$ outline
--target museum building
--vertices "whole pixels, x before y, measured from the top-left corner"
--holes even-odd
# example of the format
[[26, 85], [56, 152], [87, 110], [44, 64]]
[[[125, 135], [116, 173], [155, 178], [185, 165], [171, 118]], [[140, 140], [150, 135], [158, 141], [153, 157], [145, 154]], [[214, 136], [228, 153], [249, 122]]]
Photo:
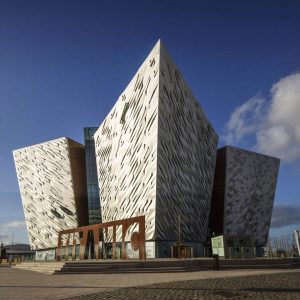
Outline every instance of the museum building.
[[[194, 256], [204, 256], [206, 240], [213, 234], [250, 235], [254, 237], [256, 247], [264, 247], [267, 241], [279, 166], [279, 159], [229, 146], [217, 150], [218, 136], [209, 120], [164, 46], [159, 40], [129, 83], [99, 127], [88, 127], [84, 129], [85, 146], [65, 137], [20, 149], [13, 152], [29, 238], [32, 249], [37, 250], [37, 257], [43, 259], [45, 255], [54, 257], [59, 232], [79, 226], [145, 216], [146, 258], [171, 257], [171, 246], [177, 242], [191, 246]], [[130, 257], [135, 257], [130, 241], [126, 242], [126, 250]], [[121, 240], [121, 228], [116, 228], [116, 242]], [[105, 242], [110, 243], [113, 235], [108, 232]], [[132, 234], [136, 229], [133, 225], [129, 230]]]

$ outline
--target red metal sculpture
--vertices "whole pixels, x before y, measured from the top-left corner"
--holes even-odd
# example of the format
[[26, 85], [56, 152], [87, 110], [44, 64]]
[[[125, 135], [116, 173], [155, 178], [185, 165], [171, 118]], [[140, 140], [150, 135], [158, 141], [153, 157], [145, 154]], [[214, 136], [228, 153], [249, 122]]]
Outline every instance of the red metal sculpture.
[[[132, 233], [131, 238], [131, 245], [133, 250], [135, 251], [139, 250], [139, 260], [146, 260], [145, 247], [145, 216], [139, 216], [137, 217], [130, 218], [128, 219], [118, 220], [105, 223], [97, 224], [70, 229], [64, 230], [59, 232], [58, 240], [57, 253], [57, 261], [61, 261], [61, 254], [63, 245], [63, 241], [62, 239], [63, 235], [67, 235], [67, 240], [65, 250], [65, 259], [67, 260], [69, 257], [69, 248], [71, 236], [72, 234], [72, 260], [75, 260], [76, 248], [77, 241], [79, 238], [80, 244], [79, 259], [83, 260], [88, 237], [89, 230], [93, 232], [95, 258], [99, 260], [99, 242], [100, 230], [104, 230], [106, 238], [108, 235], [108, 229], [112, 227], [113, 231], [112, 238], [112, 258], [116, 259], [116, 226], [122, 226], [122, 259], [127, 259], [128, 257], [126, 253], [125, 246], [125, 237], [128, 229], [131, 225], [138, 224], [139, 226], [139, 232], [136, 231]], [[76, 237], [76, 235], [83, 236], [80, 238]]]

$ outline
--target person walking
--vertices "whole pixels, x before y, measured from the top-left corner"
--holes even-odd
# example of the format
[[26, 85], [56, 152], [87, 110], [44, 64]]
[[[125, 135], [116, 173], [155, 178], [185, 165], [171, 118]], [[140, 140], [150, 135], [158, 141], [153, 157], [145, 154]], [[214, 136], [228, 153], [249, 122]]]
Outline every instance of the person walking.
[[2, 263], [2, 259], [4, 254], [4, 248], [3, 243], [1, 243], [0, 250], [0, 265]]

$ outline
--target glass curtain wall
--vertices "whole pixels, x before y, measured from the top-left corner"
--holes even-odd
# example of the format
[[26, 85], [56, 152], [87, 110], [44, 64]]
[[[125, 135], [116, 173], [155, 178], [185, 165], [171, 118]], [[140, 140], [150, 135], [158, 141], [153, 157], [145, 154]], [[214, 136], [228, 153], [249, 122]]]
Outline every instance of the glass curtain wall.
[[89, 224], [94, 224], [101, 223], [101, 211], [100, 206], [99, 189], [97, 172], [96, 163], [95, 148], [94, 135], [98, 127], [84, 127], [85, 151], [86, 166], [87, 182], [88, 200], [89, 218]]

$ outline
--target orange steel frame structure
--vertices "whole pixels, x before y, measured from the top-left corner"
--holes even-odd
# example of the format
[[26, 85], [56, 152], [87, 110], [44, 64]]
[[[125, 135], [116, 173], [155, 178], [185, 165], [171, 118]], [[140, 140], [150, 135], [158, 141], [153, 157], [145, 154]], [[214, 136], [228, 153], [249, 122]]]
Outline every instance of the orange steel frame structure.
[[61, 261], [61, 254], [63, 245], [62, 236], [64, 235], [68, 235], [67, 240], [65, 251], [65, 257], [67, 261], [69, 257], [69, 247], [72, 234], [72, 260], [75, 260], [76, 243], [78, 239], [76, 237], [76, 233], [82, 234], [82, 238], [79, 238], [80, 244], [79, 259], [83, 261], [88, 237], [89, 230], [93, 232], [94, 242], [95, 259], [99, 259], [99, 243], [100, 229], [105, 230], [106, 236], [107, 238], [108, 228], [113, 227], [113, 239], [112, 258], [116, 260], [116, 226], [122, 226], [122, 259], [128, 259], [125, 248], [125, 239], [126, 233], [129, 227], [137, 222], [139, 226], [139, 232], [136, 231], [132, 233], [131, 238], [131, 245], [134, 251], [139, 250], [139, 260], [146, 260], [145, 245], [145, 215], [136, 217], [120, 220], [80, 227], [64, 230], [59, 232], [58, 238], [57, 255], [57, 261]]

